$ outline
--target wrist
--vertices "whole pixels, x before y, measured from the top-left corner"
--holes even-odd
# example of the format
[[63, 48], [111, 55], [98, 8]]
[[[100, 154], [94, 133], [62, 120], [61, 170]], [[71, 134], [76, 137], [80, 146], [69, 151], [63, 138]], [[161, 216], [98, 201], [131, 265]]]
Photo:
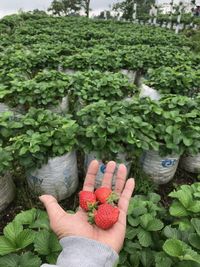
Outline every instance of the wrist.
[[81, 263], [82, 264], [78, 266], [87, 267], [89, 266], [96, 267], [106, 266], [105, 267], [117, 266], [115, 265], [118, 259], [118, 255], [109, 245], [90, 239], [84, 237], [72, 236], [68, 236], [70, 237], [65, 237], [60, 240], [60, 243], [63, 248], [63, 251], [58, 259], [57, 265], [62, 266], [60, 261], [64, 260], [63, 259], [63, 255], [66, 259], [66, 263], [72, 261], [73, 263], [76, 258], [78, 262], [74, 262], [78, 265], [74, 265], [72, 266], [77, 266]]

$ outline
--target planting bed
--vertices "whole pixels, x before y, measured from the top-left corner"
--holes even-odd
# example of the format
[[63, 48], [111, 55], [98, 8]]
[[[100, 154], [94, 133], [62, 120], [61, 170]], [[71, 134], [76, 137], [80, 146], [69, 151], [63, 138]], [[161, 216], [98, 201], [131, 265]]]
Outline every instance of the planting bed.
[[[193, 50], [194, 46], [193, 41], [182, 34], [176, 35], [169, 30], [123, 22], [89, 20], [84, 18], [60, 17], [22, 13], [23, 14], [4, 17], [0, 22], [0, 181], [4, 181], [5, 187], [0, 188], [0, 198], [8, 196], [4, 203], [0, 203], [0, 266], [4, 267], [6, 262], [26, 262], [22, 267], [27, 267], [27, 257], [30, 266], [37, 267], [44, 262], [55, 263], [61, 249], [55, 236], [50, 229], [47, 215], [38, 199], [39, 194], [53, 194], [60, 202], [64, 209], [75, 211], [78, 205], [77, 193], [82, 188], [86, 167], [93, 157], [99, 160], [98, 185], [101, 181], [106, 163], [111, 160], [126, 164], [129, 170], [129, 176], [135, 177], [136, 189], [129, 208], [125, 241], [123, 249], [120, 254], [119, 267], [149, 267], [157, 266], [200, 267], [200, 185], [198, 181], [200, 173], [200, 54]], [[185, 163], [183, 171], [183, 155], [185, 160], [195, 161], [192, 170]], [[13, 184], [8, 186], [6, 177], [14, 181], [15, 193]], [[12, 237], [7, 235], [8, 231], [12, 231]]]

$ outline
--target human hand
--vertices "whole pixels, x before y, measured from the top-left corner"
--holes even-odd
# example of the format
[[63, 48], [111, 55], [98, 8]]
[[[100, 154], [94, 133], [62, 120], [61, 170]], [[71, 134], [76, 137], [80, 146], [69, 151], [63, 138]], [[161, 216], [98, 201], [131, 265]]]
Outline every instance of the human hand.
[[[77, 236], [84, 237], [95, 240], [110, 246], [118, 253], [121, 249], [123, 245], [125, 235], [126, 227], [126, 218], [129, 202], [133, 192], [135, 184], [134, 179], [130, 179], [126, 181], [127, 170], [124, 164], [120, 164], [116, 177], [116, 183], [114, 191], [119, 195], [118, 207], [120, 211], [119, 218], [116, 224], [111, 228], [107, 230], [103, 230], [94, 225], [89, 224], [88, 219], [87, 213], [80, 208], [75, 214], [69, 214], [61, 208], [56, 199], [52, 196], [48, 195], [44, 195], [40, 197], [41, 202], [43, 203], [46, 208], [50, 221], [51, 228], [60, 239], [64, 237], [73, 236]], [[98, 171], [99, 165], [98, 161], [94, 160], [90, 164], [83, 187], [83, 190], [88, 191], [94, 191], [95, 179]], [[116, 165], [116, 162], [110, 161], [107, 165], [105, 173], [102, 182], [102, 186], [106, 187], [111, 188], [112, 180]]]

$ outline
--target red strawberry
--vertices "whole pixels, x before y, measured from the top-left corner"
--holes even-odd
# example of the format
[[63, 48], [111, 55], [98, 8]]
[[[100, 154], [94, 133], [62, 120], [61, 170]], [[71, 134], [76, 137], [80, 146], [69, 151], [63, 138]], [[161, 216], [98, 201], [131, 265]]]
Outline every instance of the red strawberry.
[[95, 206], [96, 202], [96, 197], [94, 193], [89, 191], [80, 191], [79, 194], [79, 203], [80, 207], [86, 211], [92, 210]]
[[97, 226], [100, 228], [105, 230], [110, 228], [118, 221], [119, 213], [119, 209], [115, 206], [113, 206], [107, 203], [103, 204], [101, 204], [98, 208], [98, 210], [95, 210], [94, 213], [94, 220]]
[[112, 204], [114, 202], [118, 200], [118, 196], [113, 192], [112, 191], [112, 190], [106, 187], [102, 187], [98, 188], [95, 192], [96, 197], [99, 202], [103, 204], [107, 202], [108, 203]]

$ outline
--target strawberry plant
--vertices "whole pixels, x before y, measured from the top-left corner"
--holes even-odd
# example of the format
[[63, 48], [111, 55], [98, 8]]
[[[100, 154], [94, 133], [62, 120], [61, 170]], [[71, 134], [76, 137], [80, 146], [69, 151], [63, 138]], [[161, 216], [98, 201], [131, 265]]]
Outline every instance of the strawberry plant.
[[188, 185], [183, 185], [179, 188], [170, 193], [169, 195], [173, 200], [169, 210], [171, 216], [175, 217], [176, 221], [171, 225], [164, 227], [163, 234], [168, 238], [163, 245], [163, 249], [168, 255], [172, 257], [174, 263], [178, 262], [180, 259], [184, 264], [179, 266], [200, 266], [200, 248], [199, 244], [200, 240], [200, 228], [199, 230], [200, 222], [200, 210], [199, 206], [200, 200], [200, 183], [195, 183], [190, 186]]
[[[163, 115], [167, 125], [166, 132], [171, 135], [171, 146], [169, 141], [170, 139], [165, 137], [166, 142], [169, 148], [173, 146], [172, 142], [175, 144], [179, 144], [180, 151], [182, 151], [193, 155], [199, 153], [200, 147], [199, 141], [200, 136], [199, 131], [200, 133], [200, 110], [198, 102], [198, 97], [197, 99], [181, 96], [165, 95], [167, 96], [162, 98], [160, 103], [162, 107], [165, 111]], [[173, 119], [174, 123], [169, 124], [168, 119]]]
[[[184, 185], [175, 191], [170, 193], [169, 196], [174, 198], [169, 210], [170, 214], [168, 212], [160, 203], [160, 195], [153, 193], [149, 193], [145, 196], [137, 195], [131, 199], [128, 212], [126, 236], [123, 249], [120, 254], [119, 267], [126, 267], [138, 266], [151, 267], [155, 266], [184, 267], [188, 266], [195, 267], [199, 266], [200, 262], [200, 248], [199, 244], [200, 238], [200, 233], [199, 229], [200, 221], [200, 213], [198, 207], [199, 204], [194, 203], [195, 201], [199, 201], [199, 183], [194, 183], [192, 186]], [[192, 206], [197, 207], [192, 210]]]
[[22, 123], [16, 119], [15, 120], [14, 115], [13, 113], [8, 111], [9, 112], [6, 112], [0, 113], [0, 145], [2, 145], [4, 146], [9, 144], [9, 139], [14, 136], [18, 133], [19, 133], [22, 127]]
[[[198, 217], [200, 216], [200, 183], [195, 183], [190, 186], [188, 185], [182, 185], [179, 190], [175, 190], [168, 195], [172, 198], [173, 198], [173, 201], [169, 211], [172, 216], [182, 219], [185, 217], [189, 218]], [[187, 221], [184, 222], [187, 224]]]
[[9, 86], [2, 88], [1, 94], [3, 101], [13, 107], [18, 107], [20, 104], [27, 111], [30, 107], [47, 108], [53, 106], [59, 105], [60, 101], [68, 94], [70, 82], [70, 78], [66, 75], [62, 73], [55, 71], [49, 71], [43, 70], [45, 71], [40, 72], [32, 79], [21, 81], [16, 78], [11, 81]]
[[200, 73], [199, 69], [193, 69], [192, 67], [185, 65], [186, 66], [168, 67], [161, 67], [157, 69], [153, 69], [149, 71], [148, 76], [147, 84], [152, 87], [156, 89], [160, 92], [164, 94], [173, 94], [182, 95], [193, 96], [197, 95], [200, 91]]
[[0, 144], [0, 176], [2, 176], [7, 172], [9, 171], [12, 165], [13, 158], [11, 148], [9, 147], [5, 147], [3, 148]]
[[90, 52], [91, 51], [84, 51], [80, 53], [67, 57], [62, 57], [60, 61], [60, 63], [63, 68], [67, 68], [79, 70], [92, 69], [106, 71], [118, 70], [120, 67], [120, 59], [117, 54], [117, 53], [104, 49], [105, 50], [94, 49]]
[[159, 219], [160, 215], [163, 210], [159, 204], [160, 196], [154, 193], [150, 193], [146, 196], [138, 195], [131, 199], [129, 206], [127, 224], [126, 237], [123, 249], [120, 254], [120, 259], [119, 266], [153, 266], [154, 260], [154, 251], [160, 251], [161, 247], [162, 241], [159, 234], [164, 226], [163, 222]]
[[15, 154], [16, 160], [27, 170], [33, 169], [41, 167], [42, 164], [47, 163], [48, 159], [59, 156], [61, 156], [73, 150], [77, 142], [76, 137], [77, 132], [78, 128], [76, 122], [68, 118], [57, 115], [48, 110], [31, 108], [27, 114], [21, 117], [21, 121], [23, 125], [22, 130], [20, 134], [12, 138], [11, 141]]
[[103, 100], [87, 106], [77, 113], [80, 129], [79, 133], [80, 145], [87, 154], [93, 151], [97, 152], [102, 159], [116, 158], [119, 153], [132, 154], [134, 149], [138, 149], [140, 150], [152, 148], [157, 149], [158, 145], [156, 142], [153, 128], [151, 124], [143, 119], [141, 115], [137, 113], [137, 107], [135, 112], [129, 111], [129, 101], [113, 102], [103, 101]]
[[156, 140], [159, 144], [159, 150], [162, 155], [177, 154], [179, 155], [184, 153], [184, 151], [189, 151], [193, 154], [198, 153], [199, 149], [199, 144], [198, 140], [199, 136], [199, 109], [196, 101], [190, 98], [178, 96], [170, 95], [165, 96], [158, 102], [153, 101], [147, 98], [142, 99], [138, 101], [137, 99], [133, 98], [128, 104], [127, 112], [131, 114], [136, 109], [145, 122], [150, 122], [154, 130], [154, 135], [156, 136]]
[[112, 101], [117, 100], [121, 100], [128, 96], [132, 96], [136, 90], [136, 87], [132, 84], [130, 84], [127, 77], [119, 73], [114, 73], [107, 72], [103, 73], [99, 71], [89, 71], [87, 72], [78, 72], [72, 76], [71, 89], [72, 93], [74, 96], [74, 102], [78, 102], [76, 104], [80, 103], [84, 106], [97, 101], [102, 100], [108, 100]]
[[18, 266], [27, 267], [25, 266], [37, 267], [41, 266], [41, 262], [55, 263], [59, 254], [61, 250], [61, 247], [56, 236], [50, 229], [48, 217], [46, 212], [34, 208], [23, 212], [17, 215], [12, 222], [11, 222], [4, 228], [2, 237], [0, 235], [0, 255], [3, 257], [0, 257], [0, 266], [10, 266], [8, 267]]

